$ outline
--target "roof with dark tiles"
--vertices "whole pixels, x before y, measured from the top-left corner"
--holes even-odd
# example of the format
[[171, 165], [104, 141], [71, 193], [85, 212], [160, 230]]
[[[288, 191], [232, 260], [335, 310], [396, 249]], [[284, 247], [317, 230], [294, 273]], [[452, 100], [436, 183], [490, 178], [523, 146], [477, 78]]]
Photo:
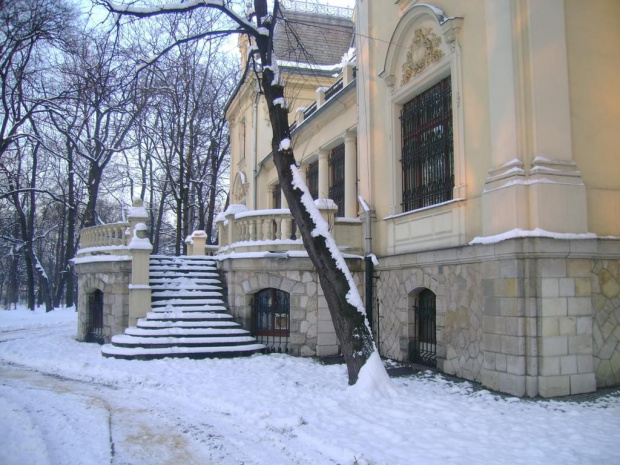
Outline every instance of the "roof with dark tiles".
[[284, 20], [280, 19], [277, 24], [274, 36], [274, 52], [278, 60], [319, 65], [331, 65], [340, 63], [351, 46], [354, 33], [354, 23], [349, 19], [321, 14], [284, 10]]

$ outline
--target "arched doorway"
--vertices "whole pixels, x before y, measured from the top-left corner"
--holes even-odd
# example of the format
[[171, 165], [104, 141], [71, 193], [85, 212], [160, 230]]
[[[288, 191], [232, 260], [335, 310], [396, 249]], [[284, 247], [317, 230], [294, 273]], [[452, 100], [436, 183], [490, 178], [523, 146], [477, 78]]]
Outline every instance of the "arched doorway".
[[413, 317], [413, 333], [410, 340], [410, 361], [416, 363], [432, 367], [436, 367], [437, 363], [436, 322], [436, 297], [434, 293], [427, 288], [409, 298], [412, 303]]
[[273, 288], [267, 288], [256, 293], [252, 298], [252, 328], [253, 336], [261, 343], [267, 346], [268, 350], [274, 352], [288, 352], [289, 348], [290, 324], [290, 297], [289, 293]]
[[103, 315], [103, 303], [104, 293], [100, 290], [95, 290], [95, 291], [87, 295], [88, 302], [87, 317], [87, 325], [86, 342], [95, 342], [101, 344], [105, 343]]

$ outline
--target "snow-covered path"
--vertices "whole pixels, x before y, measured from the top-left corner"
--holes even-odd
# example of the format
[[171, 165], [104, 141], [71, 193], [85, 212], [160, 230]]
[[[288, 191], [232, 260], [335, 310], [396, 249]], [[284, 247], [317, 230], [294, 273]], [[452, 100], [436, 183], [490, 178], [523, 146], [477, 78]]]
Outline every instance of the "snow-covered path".
[[453, 383], [439, 376], [416, 376], [394, 380], [396, 394], [388, 398], [347, 388], [344, 366], [323, 366], [311, 360], [278, 355], [218, 360], [159, 360], [144, 362], [101, 358], [99, 345], [75, 342], [75, 311], [57, 310], [51, 313], [0, 310], [0, 463], [5, 464], [239, 464], [510, 464], [620, 464], [620, 393], [601, 398], [595, 402], [531, 401], [500, 397], [487, 391], [477, 391], [468, 383]]
[[[197, 445], [209, 437], [210, 426], [200, 422], [194, 423], [178, 417], [178, 410], [168, 398], [163, 406], [153, 398], [153, 393], [146, 394], [137, 390], [126, 390], [98, 384], [81, 382], [44, 374], [19, 367], [0, 364], [0, 415], [6, 428], [0, 451], [0, 463], [59, 464], [105, 464], [159, 463], [163, 464], [222, 463], [203, 453], [204, 447]], [[27, 462], [22, 460], [27, 450]], [[217, 443], [213, 449], [222, 449]]]

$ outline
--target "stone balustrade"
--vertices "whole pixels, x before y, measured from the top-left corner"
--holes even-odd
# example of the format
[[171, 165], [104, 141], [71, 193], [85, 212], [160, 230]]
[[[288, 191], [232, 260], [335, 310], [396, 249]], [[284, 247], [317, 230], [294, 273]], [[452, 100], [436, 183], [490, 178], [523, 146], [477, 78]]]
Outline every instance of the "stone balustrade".
[[[236, 205], [231, 205], [228, 210], [218, 217], [217, 222], [219, 229], [219, 253], [236, 252], [287, 251], [304, 251], [303, 243], [289, 209], [278, 209], [247, 211], [244, 206]], [[341, 248], [348, 253], [362, 253], [362, 224], [360, 220], [348, 219], [342, 222], [339, 218], [334, 219], [334, 212], [329, 208], [320, 208], [325, 219], [330, 223], [334, 237]]]
[[81, 249], [108, 247], [117, 247], [121, 248], [127, 245], [128, 236], [126, 234], [127, 230], [130, 226], [130, 222], [118, 222], [120, 223], [105, 224], [82, 229], [80, 233], [80, 241]]

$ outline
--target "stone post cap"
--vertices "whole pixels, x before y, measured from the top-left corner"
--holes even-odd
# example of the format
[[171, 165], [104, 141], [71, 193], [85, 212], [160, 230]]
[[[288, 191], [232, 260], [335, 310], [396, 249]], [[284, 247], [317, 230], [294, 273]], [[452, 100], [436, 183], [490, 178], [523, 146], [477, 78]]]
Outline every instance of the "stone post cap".
[[128, 249], [139, 250], [145, 250], [152, 251], [152, 245], [148, 237], [148, 229], [145, 223], [138, 223], [135, 227], [132, 239], [128, 245]]
[[305, 116], [304, 111], [305, 113], [306, 109], [305, 107], [300, 107], [296, 109], [296, 121], [298, 125], [302, 123], [304, 120]]
[[143, 205], [142, 199], [138, 198], [134, 198], [132, 206], [128, 208], [128, 217], [131, 221], [131, 219], [148, 219], [148, 214], [146, 209]]
[[206, 232], [203, 230], [195, 230], [192, 235], [191, 237], [194, 238], [199, 238], [206, 237]]
[[235, 214], [247, 211], [247, 207], [245, 205], [241, 204], [230, 204], [229, 206], [223, 214], [224, 218], [228, 218], [231, 216], [235, 217], [234, 216]]

